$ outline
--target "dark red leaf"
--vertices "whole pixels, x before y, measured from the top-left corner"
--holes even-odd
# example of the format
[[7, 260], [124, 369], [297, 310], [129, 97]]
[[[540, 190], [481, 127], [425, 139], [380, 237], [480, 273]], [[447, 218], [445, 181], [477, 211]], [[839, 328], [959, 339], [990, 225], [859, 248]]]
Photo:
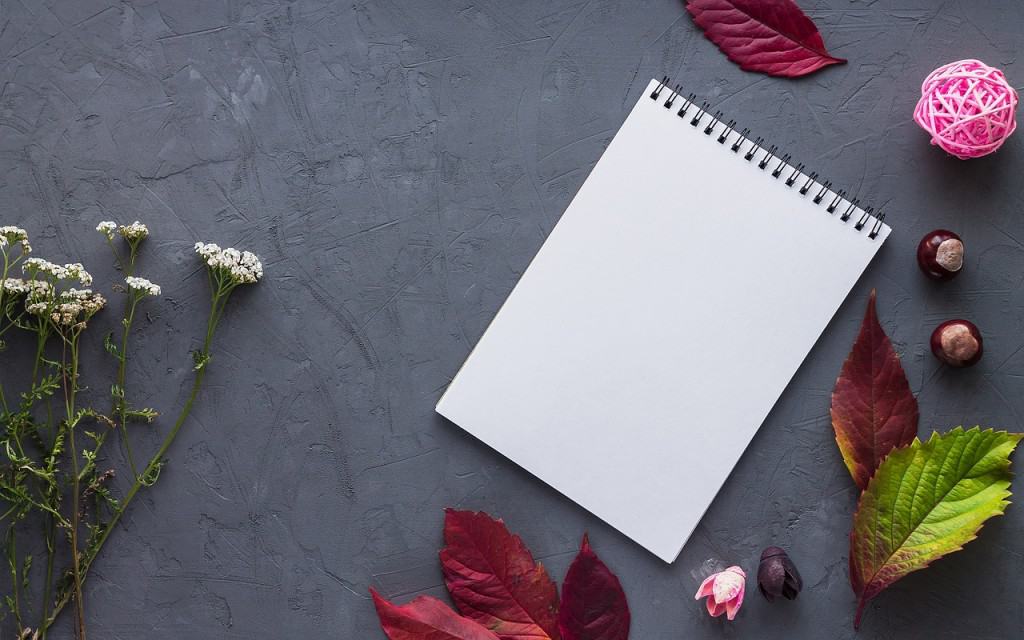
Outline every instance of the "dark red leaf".
[[909, 444], [917, 434], [919, 413], [917, 401], [911, 392], [906, 376], [893, 346], [878, 321], [875, 307], [876, 293], [872, 291], [859, 334], [837, 380], [832, 396], [831, 415], [837, 441], [845, 463], [859, 488], [865, 489], [876, 468], [892, 449]]
[[418, 597], [406, 605], [397, 606], [382, 597], [371, 588], [371, 594], [384, 632], [390, 640], [498, 640], [498, 636], [478, 623], [460, 616], [439, 600], [426, 596]]
[[591, 549], [588, 538], [585, 534], [580, 551], [569, 568], [563, 583], [561, 608], [558, 621], [563, 640], [627, 640], [630, 626], [630, 613], [625, 595], [617, 578]]
[[687, 9], [708, 39], [715, 43], [727, 56], [744, 70], [760, 72], [773, 76], [796, 77], [806, 75], [828, 65], [845, 63], [845, 60], [828, 55], [817, 27], [792, 0], [688, 0]]
[[439, 552], [445, 580], [454, 602], [461, 613], [494, 631], [503, 640], [559, 640], [557, 623], [558, 601], [557, 587], [541, 564], [537, 563], [519, 537], [511, 534], [502, 522], [484, 513], [447, 509], [444, 530], [446, 547]]

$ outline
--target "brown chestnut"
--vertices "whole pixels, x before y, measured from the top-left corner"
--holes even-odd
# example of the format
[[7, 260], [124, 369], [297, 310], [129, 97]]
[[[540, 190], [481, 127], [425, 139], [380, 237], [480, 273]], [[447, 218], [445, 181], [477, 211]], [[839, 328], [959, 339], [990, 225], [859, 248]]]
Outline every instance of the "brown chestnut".
[[982, 337], [977, 327], [971, 322], [961, 319], [953, 319], [940, 324], [931, 335], [930, 343], [933, 354], [941, 361], [953, 367], [968, 367], [974, 365], [981, 359], [983, 352], [983, 344]]
[[951, 231], [941, 229], [937, 229], [925, 235], [919, 244], [917, 252], [917, 258], [920, 268], [928, 277], [938, 280], [948, 280], [959, 274], [963, 266], [964, 246], [960, 237]]

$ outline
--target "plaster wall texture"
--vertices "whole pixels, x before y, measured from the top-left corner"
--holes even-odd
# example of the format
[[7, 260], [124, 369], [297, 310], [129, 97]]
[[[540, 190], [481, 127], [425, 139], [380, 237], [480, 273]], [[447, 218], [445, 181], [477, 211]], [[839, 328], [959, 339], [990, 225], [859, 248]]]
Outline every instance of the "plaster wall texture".
[[[921, 433], [974, 424], [1020, 430], [1024, 413], [1024, 137], [1014, 137], [996, 156], [964, 163], [942, 155], [910, 120], [920, 81], [938, 64], [971, 56], [1002, 67], [1019, 83], [1022, 15], [1011, 3], [919, 0], [800, 0], [833, 53], [851, 60], [799, 81], [741, 72], [698, 32], [679, 0], [373, 0], [276, 2], [253, 0], [18, 0], [0, 2], [0, 209], [4, 222], [28, 227], [40, 255], [83, 260], [104, 288], [116, 277], [95, 226], [100, 219], [142, 220], [153, 229], [139, 271], [165, 288], [131, 338], [141, 347], [130, 366], [135, 399], [173, 415], [190, 383], [190, 357], [204, 322], [208, 286], [191, 247], [196, 239], [251, 249], [265, 259], [266, 281], [238, 293], [224, 322], [201, 402], [172, 450], [159, 484], [138, 500], [87, 584], [88, 620], [96, 638], [382, 638], [367, 588], [404, 603], [419, 593], [446, 597], [437, 558], [444, 506], [481, 509], [503, 518], [560, 579], [584, 533], [621, 579], [632, 606], [634, 639], [1017, 639], [1024, 629], [1024, 509], [1014, 504], [963, 551], [901, 581], [871, 605], [859, 635], [851, 629], [854, 600], [846, 578], [847, 535], [857, 494], [835, 446], [828, 415], [831, 388], [856, 333], [870, 289], [877, 288], [882, 321], [899, 351], [921, 408]], [[895, 231], [789, 386], [677, 561], [668, 566], [433, 413], [434, 404], [649, 81], [666, 74], [888, 214]], [[772, 543], [788, 548], [807, 585], [798, 601], [767, 605], [754, 591], [734, 624], [709, 619], [692, 597], [708, 559], [754, 567], [761, 549]], [[937, 323], [958, 315], [974, 320], [984, 332], [987, 356], [974, 370], [941, 368], [928, 352], [928, 335]], [[957, 230], [967, 242], [966, 272], [939, 286], [917, 272], [913, 250], [923, 233], [938, 226]], [[113, 371], [98, 338], [118, 320], [116, 305], [97, 324], [83, 369], [86, 377]], [[167, 417], [136, 432], [138, 449], [154, 446], [170, 424]], [[71, 638], [69, 615], [51, 637]]]

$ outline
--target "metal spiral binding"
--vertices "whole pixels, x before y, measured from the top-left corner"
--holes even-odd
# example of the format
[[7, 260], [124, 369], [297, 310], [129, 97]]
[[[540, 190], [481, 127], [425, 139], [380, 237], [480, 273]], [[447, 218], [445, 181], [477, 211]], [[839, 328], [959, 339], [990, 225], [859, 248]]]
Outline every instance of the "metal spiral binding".
[[822, 184], [821, 188], [815, 197], [813, 199], [814, 204], [820, 204], [830, 189], [832, 185], [830, 181], [827, 181]]
[[[802, 197], [814, 193], [811, 199], [815, 205], [825, 203], [825, 209], [830, 215], [840, 211], [839, 220], [847, 223], [859, 209], [860, 216], [852, 227], [859, 232], [869, 227], [868, 237], [873, 240], [880, 234], [885, 218], [885, 212], [876, 213], [872, 207], [862, 207], [858, 199], [848, 195], [846, 191], [833, 189], [831, 181], [821, 181], [817, 172], [806, 173], [804, 163], [794, 163], [790, 154], [782, 154], [776, 145], [769, 144], [761, 137], [751, 138], [751, 131], [746, 128], [737, 131], [737, 122], [731, 119], [726, 121], [721, 111], [711, 111], [712, 106], [708, 101], [697, 102], [697, 96], [692, 93], [683, 98], [681, 85], [677, 84], [671, 87], [669, 77], [665, 76], [650, 95], [650, 99], [658, 101], [667, 88], [668, 94], [663, 104], [666, 109], [671, 109], [677, 100], [682, 101], [675, 115], [687, 120], [692, 127], [697, 128], [707, 116], [711, 117], [702, 130], [705, 135], [711, 136], [720, 123], [724, 126], [715, 138], [719, 144], [728, 145], [731, 152], [738, 153], [743, 149], [743, 159], [749, 162], [764, 152], [757, 160], [757, 167], [763, 171], [771, 166], [770, 175], [777, 179], [787, 173], [783, 184], [789, 188], [797, 187], [797, 191]], [[697, 109], [690, 116], [691, 107]], [[735, 140], [728, 140], [736, 133]]]
[[730, 120], [727, 124], [726, 128], [722, 131], [716, 141], [720, 144], [724, 144], [727, 138], [734, 130], [736, 122], [735, 120]]

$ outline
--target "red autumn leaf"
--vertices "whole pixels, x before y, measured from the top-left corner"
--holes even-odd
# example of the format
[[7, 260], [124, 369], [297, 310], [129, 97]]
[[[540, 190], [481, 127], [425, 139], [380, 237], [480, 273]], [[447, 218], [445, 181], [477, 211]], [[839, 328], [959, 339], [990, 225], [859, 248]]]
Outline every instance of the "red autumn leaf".
[[728, 58], [745, 70], [760, 72], [773, 76], [794, 77], [806, 75], [826, 66], [845, 63], [846, 60], [834, 57], [827, 52], [822, 38], [816, 26], [792, 0], [689, 0], [687, 7], [695, 22], [704, 32], [706, 37], [718, 46]]
[[859, 488], [863, 490], [880, 463], [894, 448], [908, 445], [916, 437], [919, 414], [917, 401], [911, 392], [907, 379], [894, 348], [878, 321], [875, 306], [876, 295], [873, 289], [858, 336], [837, 380], [832, 396], [831, 415], [837, 441], [845, 463]]
[[625, 595], [617, 578], [591, 549], [588, 538], [585, 534], [580, 551], [569, 568], [563, 583], [563, 593], [558, 622], [563, 640], [627, 640], [630, 626], [630, 613]]
[[520, 538], [510, 533], [501, 520], [495, 520], [485, 513], [447, 509], [444, 530], [446, 547], [439, 553], [447, 586], [458, 610], [465, 616], [492, 630], [503, 640], [559, 640], [557, 620], [558, 604], [558, 590], [542, 565], [536, 562]]
[[426, 596], [419, 596], [406, 605], [397, 606], [382, 597], [371, 588], [371, 594], [383, 629], [389, 640], [498, 640], [498, 636], [478, 623], [460, 616], [439, 600]]

